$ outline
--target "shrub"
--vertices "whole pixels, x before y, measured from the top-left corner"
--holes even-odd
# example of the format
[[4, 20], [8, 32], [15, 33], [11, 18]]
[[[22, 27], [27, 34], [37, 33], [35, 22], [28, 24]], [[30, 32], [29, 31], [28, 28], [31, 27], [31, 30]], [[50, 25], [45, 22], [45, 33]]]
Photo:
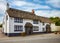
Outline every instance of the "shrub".
[[56, 26], [60, 26], [60, 20], [55, 23]]
[[2, 24], [0, 24], [0, 27], [2, 27]]

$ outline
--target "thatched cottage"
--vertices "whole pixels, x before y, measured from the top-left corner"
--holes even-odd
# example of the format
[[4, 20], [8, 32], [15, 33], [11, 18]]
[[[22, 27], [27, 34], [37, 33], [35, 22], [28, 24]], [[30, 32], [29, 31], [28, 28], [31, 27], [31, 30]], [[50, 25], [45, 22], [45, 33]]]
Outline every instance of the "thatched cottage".
[[17, 36], [24, 32], [26, 35], [34, 34], [37, 33], [35, 34], [40, 33], [44, 33], [51, 32], [51, 22], [49, 18], [38, 16], [36, 15], [34, 10], [31, 11], [33, 12], [29, 12], [15, 9], [11, 8], [8, 8], [6, 11], [3, 21], [3, 33], [4, 33], [8, 36]]

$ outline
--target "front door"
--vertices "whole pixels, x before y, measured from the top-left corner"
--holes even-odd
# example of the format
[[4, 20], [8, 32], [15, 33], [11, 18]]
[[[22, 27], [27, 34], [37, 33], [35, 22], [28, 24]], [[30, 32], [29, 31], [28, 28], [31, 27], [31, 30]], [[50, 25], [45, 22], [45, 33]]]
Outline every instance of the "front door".
[[46, 25], [46, 32], [51, 32], [51, 28], [50, 25]]
[[25, 29], [25, 33], [28, 35], [32, 34], [32, 28], [30, 27], [26, 27]]
[[31, 23], [27, 22], [25, 25], [25, 33], [28, 35], [32, 34], [33, 30], [33, 25]]

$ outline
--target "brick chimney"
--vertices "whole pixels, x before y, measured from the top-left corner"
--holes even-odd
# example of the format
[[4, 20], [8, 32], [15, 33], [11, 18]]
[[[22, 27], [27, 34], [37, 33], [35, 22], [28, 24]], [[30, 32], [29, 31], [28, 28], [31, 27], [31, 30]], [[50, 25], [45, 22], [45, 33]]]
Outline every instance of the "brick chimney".
[[32, 11], [33, 15], [35, 13], [33, 8]]

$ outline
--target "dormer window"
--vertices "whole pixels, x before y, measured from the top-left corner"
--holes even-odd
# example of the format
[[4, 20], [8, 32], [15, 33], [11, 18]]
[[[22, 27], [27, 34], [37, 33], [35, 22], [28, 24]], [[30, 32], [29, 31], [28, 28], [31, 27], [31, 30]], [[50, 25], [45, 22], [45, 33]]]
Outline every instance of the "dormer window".
[[33, 20], [33, 24], [38, 24], [38, 20]]
[[21, 18], [15, 17], [14, 20], [14, 22], [19, 23], [23, 23], [23, 19]]

